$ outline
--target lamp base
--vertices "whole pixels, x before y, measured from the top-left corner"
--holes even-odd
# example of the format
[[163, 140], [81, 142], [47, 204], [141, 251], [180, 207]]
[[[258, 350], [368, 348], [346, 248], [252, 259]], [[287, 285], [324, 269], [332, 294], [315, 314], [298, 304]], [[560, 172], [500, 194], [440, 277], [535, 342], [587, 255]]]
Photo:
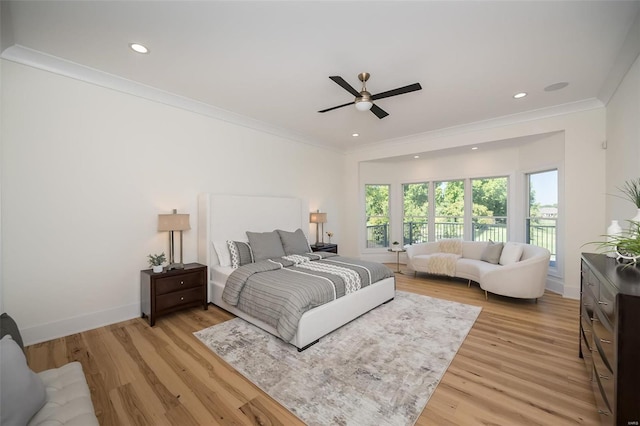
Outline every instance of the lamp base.
[[321, 247], [325, 245], [325, 243], [323, 242], [316, 242], [315, 245], [317, 247]]
[[182, 263], [172, 263], [166, 267], [166, 270], [183, 269], [184, 269], [184, 264]]

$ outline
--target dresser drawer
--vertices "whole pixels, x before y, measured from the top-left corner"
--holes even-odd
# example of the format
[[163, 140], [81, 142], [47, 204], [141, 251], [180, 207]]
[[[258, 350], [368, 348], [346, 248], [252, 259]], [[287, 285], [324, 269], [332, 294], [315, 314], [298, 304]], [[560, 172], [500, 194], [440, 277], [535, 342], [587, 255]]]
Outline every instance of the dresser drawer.
[[595, 310], [596, 315], [593, 324], [593, 337], [594, 345], [593, 349], [597, 349], [603, 362], [610, 371], [614, 373], [615, 355], [613, 333], [610, 327], [607, 323], [607, 320], [602, 318], [604, 314], [597, 310]]
[[162, 311], [169, 308], [172, 309], [180, 309], [184, 305], [196, 303], [202, 303], [203, 296], [202, 295], [202, 287], [192, 288], [157, 296], [156, 301], [156, 308], [158, 312]]
[[592, 294], [595, 299], [598, 299], [599, 295], [599, 288], [600, 284], [598, 280], [590, 269], [583, 262], [582, 267], [582, 272], [583, 292], [585, 288], [591, 291]]
[[613, 292], [607, 285], [601, 284], [599, 287], [599, 295], [596, 303], [601, 312], [606, 316], [610, 324], [615, 324], [617, 315], [616, 308], [615, 294]]
[[584, 333], [586, 332], [582, 329], [580, 343], [580, 348], [585, 366], [588, 372], [590, 380], [593, 380], [592, 374], [593, 366], [592, 343], [591, 338], [591, 332]]
[[202, 285], [202, 274], [198, 272], [195, 272], [171, 277], [161, 278], [156, 281], [156, 295], [161, 295], [194, 287], [198, 287]]
[[608, 426], [614, 426], [614, 417], [605, 399], [604, 392], [594, 364], [592, 386], [598, 412], [600, 414], [601, 424]]
[[615, 382], [613, 374], [605, 364], [600, 352], [597, 350], [592, 351], [592, 359], [594, 366], [594, 374], [600, 382], [600, 387], [601, 387], [603, 396], [608, 407], [611, 408], [615, 400]]

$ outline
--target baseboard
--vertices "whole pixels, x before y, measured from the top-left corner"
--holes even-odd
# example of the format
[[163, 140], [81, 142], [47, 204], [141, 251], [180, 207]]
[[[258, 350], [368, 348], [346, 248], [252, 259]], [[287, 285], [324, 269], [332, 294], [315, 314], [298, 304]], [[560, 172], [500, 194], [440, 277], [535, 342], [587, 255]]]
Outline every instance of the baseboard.
[[27, 328], [19, 329], [25, 345], [30, 345], [81, 332], [127, 320], [141, 316], [140, 305], [141, 304], [137, 303], [108, 310], [96, 312]]

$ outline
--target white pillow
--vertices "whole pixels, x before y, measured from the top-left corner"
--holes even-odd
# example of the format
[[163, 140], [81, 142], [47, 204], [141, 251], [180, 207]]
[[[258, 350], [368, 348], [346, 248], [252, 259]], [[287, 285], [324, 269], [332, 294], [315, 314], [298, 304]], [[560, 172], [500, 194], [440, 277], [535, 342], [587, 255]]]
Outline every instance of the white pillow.
[[502, 265], [507, 265], [515, 263], [519, 261], [523, 253], [523, 243], [508, 242], [505, 243], [501, 254], [499, 263]]
[[8, 335], [7, 335], [0, 340], [0, 395], [0, 424], [7, 425], [24, 425], [42, 408], [46, 401], [46, 393], [44, 384], [41, 378], [28, 367], [24, 353], [18, 344]]
[[226, 241], [219, 242], [213, 242], [214, 248], [218, 257], [219, 263], [222, 266], [231, 266], [231, 258], [228, 246]]

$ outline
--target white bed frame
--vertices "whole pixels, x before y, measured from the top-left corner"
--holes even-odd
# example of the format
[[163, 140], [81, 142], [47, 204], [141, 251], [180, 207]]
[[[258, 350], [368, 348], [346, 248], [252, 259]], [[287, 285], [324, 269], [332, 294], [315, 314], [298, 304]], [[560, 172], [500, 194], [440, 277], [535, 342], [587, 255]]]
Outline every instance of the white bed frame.
[[[247, 241], [246, 231], [259, 232], [266, 232], [278, 229], [293, 231], [299, 228], [308, 230], [308, 206], [299, 199], [295, 198], [201, 194], [198, 198], [198, 261], [209, 266], [209, 284], [208, 301], [277, 336], [275, 328], [242, 312], [222, 300], [222, 294], [225, 284], [213, 270], [219, 263], [217, 255], [213, 247], [213, 242], [222, 242], [228, 240]], [[372, 285], [304, 313], [300, 320], [296, 334], [289, 343], [302, 350], [317, 342], [320, 338], [381, 304], [388, 302], [395, 297], [395, 277], [390, 277]]]

